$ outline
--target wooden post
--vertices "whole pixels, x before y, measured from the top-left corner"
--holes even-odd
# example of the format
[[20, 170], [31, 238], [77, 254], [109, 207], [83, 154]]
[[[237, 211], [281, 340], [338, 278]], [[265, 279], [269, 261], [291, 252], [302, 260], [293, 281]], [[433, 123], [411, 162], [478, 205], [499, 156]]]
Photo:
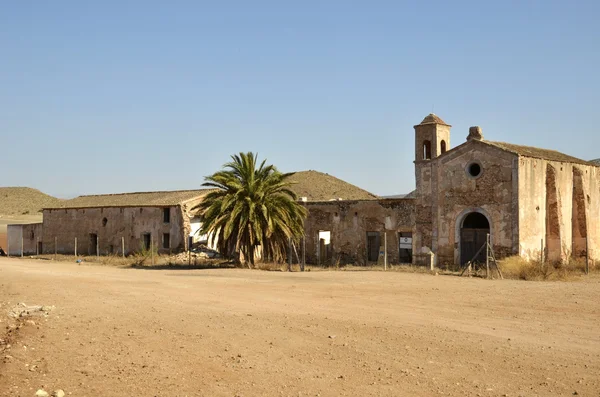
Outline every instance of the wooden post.
[[77, 237], [75, 237], [74, 242], [74, 256], [77, 257]]
[[23, 226], [21, 226], [21, 257], [25, 256], [24, 255], [24, 247], [23, 230]]
[[125, 258], [125, 244], [124, 237], [122, 237], [122, 257]]
[[587, 276], [589, 273], [589, 243], [588, 241], [589, 239], [587, 235], [587, 229], [586, 232], [586, 257], [585, 272]]
[[306, 255], [305, 257], [306, 245], [305, 236], [303, 236], [302, 241], [303, 246], [302, 249], [302, 256], [301, 271], [304, 272], [305, 268], [305, 263]]
[[384, 231], [384, 270], [387, 271], [387, 233], [388, 232]]
[[[292, 241], [290, 237], [288, 240], [288, 272], [291, 272], [292, 258]], [[252, 254], [253, 256], [253, 253]]]
[[153, 237], [151, 233], [151, 240], [150, 245], [152, 261], [152, 265], [154, 266], [154, 252], [153, 247], [154, 249], [153, 242]]
[[57, 238], [55, 235], [54, 244], [54, 260], [56, 260], [57, 252]]
[[39, 256], [39, 236], [36, 240], [36, 256]]
[[489, 232], [486, 236], [486, 247], [485, 251], [486, 255], [486, 278], [490, 278], [489, 259], [489, 251], [490, 239], [490, 235]]
[[97, 235], [96, 240], [96, 246], [97, 260], [99, 260], [99, 238], [97, 234], [96, 237]]
[[[8, 237], [8, 233], [7, 234], [7, 253], [6, 251], [7, 257], [10, 257], [10, 238]], [[8, 231], [8, 230], [7, 228], [7, 233]]]
[[541, 239], [541, 243], [540, 258], [540, 269], [543, 270], [544, 258], [544, 241], [545, 240]]

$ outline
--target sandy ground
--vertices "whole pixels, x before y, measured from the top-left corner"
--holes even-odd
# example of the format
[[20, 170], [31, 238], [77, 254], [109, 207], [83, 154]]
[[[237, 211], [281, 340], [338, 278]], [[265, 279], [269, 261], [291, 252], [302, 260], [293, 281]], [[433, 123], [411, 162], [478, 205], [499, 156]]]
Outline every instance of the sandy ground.
[[[456, 396], [600, 396], [600, 279], [551, 283], [473, 279], [417, 274], [355, 271], [290, 273], [241, 270], [141, 270], [0, 258], [0, 339], [0, 396], [32, 396], [41, 387], [50, 392], [59, 388], [74, 396]], [[57, 307], [46, 317], [36, 317], [16, 330], [6, 331], [6, 324], [13, 324], [6, 313], [19, 302]]]

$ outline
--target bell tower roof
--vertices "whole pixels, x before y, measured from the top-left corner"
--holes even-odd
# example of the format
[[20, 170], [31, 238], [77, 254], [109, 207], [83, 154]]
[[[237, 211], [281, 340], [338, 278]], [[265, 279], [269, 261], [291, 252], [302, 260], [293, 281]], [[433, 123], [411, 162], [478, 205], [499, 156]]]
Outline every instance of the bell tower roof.
[[438, 116], [432, 113], [431, 113], [425, 117], [419, 125], [436, 124], [438, 124], [450, 126], [450, 125], [445, 122]]

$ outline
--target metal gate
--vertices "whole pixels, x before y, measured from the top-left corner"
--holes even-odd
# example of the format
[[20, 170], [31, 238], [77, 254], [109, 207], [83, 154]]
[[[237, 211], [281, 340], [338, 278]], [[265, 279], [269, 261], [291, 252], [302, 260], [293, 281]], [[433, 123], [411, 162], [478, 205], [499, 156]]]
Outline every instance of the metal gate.
[[[461, 231], [461, 257], [460, 262], [462, 266], [469, 261], [476, 263], [485, 263], [486, 259], [486, 250], [479, 250], [486, 243], [487, 235], [491, 231], [488, 229], [479, 229], [463, 228]], [[479, 251], [480, 251], [477, 257], [473, 260], [474, 255]]]

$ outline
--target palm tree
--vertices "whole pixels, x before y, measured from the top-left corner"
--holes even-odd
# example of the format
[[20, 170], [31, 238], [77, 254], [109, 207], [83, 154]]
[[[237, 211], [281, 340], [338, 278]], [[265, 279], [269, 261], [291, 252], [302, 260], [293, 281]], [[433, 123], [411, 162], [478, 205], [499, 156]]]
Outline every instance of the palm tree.
[[297, 200], [297, 196], [290, 188], [291, 183], [288, 179], [293, 173], [280, 173], [274, 165], [265, 165], [266, 159], [257, 167], [257, 155], [250, 152], [231, 156], [233, 161], [225, 164], [221, 170], [206, 178], [202, 186], [214, 187], [197, 207], [204, 221], [200, 233], [209, 235], [213, 244], [216, 239], [218, 251], [229, 257], [241, 252], [244, 261], [248, 262], [248, 267], [253, 267], [256, 248], [261, 246], [263, 258], [278, 262], [284, 260], [290, 239], [297, 241], [304, 235], [304, 219], [308, 211]]

